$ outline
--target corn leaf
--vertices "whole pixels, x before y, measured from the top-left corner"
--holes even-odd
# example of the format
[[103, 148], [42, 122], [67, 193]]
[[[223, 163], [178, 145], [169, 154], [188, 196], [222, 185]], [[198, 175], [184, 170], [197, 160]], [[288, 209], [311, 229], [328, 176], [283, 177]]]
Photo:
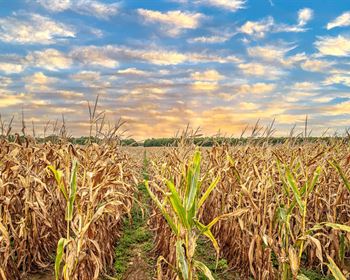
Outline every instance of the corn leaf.
[[175, 223], [173, 220], [167, 212], [165, 208], [151, 190], [150, 191], [149, 185], [147, 179], [146, 181], [145, 179], [144, 184], [148, 193], [152, 199], [155, 203], [158, 208], [161, 212], [164, 217], [168, 223], [173, 232], [177, 235], [179, 234], [177, 227], [176, 228]]
[[215, 280], [209, 268], [203, 263], [199, 261], [194, 260], [194, 263], [193, 261], [195, 268], [197, 268], [199, 270], [204, 274], [207, 279], [211, 280]]
[[327, 260], [328, 258], [329, 263], [327, 263], [327, 265], [333, 276], [334, 276], [335, 280], [346, 280], [346, 278], [334, 261], [328, 254], [327, 256]]
[[54, 166], [51, 165], [47, 167], [53, 174], [60, 190], [64, 196], [67, 201], [68, 201], [68, 197], [67, 192], [62, 181], [63, 174], [62, 171], [58, 170], [55, 169]]
[[345, 185], [349, 192], [350, 192], [350, 183], [348, 179], [346, 177], [343, 171], [338, 163], [334, 159], [333, 162], [330, 162], [329, 160], [330, 165], [337, 170], [343, 181]]
[[191, 209], [192, 208], [196, 198], [198, 190], [199, 182], [200, 170], [200, 166], [201, 156], [199, 151], [196, 151], [196, 152], [193, 159], [193, 164], [191, 168], [192, 170], [189, 183], [189, 187], [186, 202], [186, 209], [187, 211]]
[[302, 201], [300, 193], [295, 180], [289, 169], [287, 169], [286, 172], [286, 176], [288, 184], [288, 185], [292, 191], [294, 195], [295, 199], [297, 202], [302, 212], [304, 211], [304, 206], [305, 208], [303, 201]]
[[77, 163], [78, 162], [74, 161], [72, 167], [70, 183], [69, 204], [68, 202], [67, 209], [66, 221], [71, 221], [73, 217], [74, 204], [76, 196], [77, 190]]
[[171, 181], [167, 180], [166, 183], [171, 193], [170, 200], [173, 210], [175, 211], [179, 219], [185, 227], [188, 227], [189, 223], [189, 222], [187, 219], [185, 210], [183, 206], [179, 195], [175, 188], [174, 184]]
[[217, 185], [220, 179], [219, 175], [210, 185], [201, 198], [198, 204], [198, 208], [200, 208], [204, 203], [210, 194], [214, 189]]
[[182, 277], [184, 280], [188, 280], [189, 278], [189, 269], [187, 261], [185, 255], [185, 251], [183, 246], [183, 242], [180, 240], [176, 242], [176, 250], [177, 262], [178, 262]]
[[61, 238], [58, 242], [57, 246], [55, 262], [55, 276], [56, 280], [60, 279], [59, 278], [60, 266], [62, 261], [64, 249], [67, 244], [67, 239], [63, 238]]
[[296, 279], [299, 280], [310, 280], [307, 276], [303, 274], [299, 274]]

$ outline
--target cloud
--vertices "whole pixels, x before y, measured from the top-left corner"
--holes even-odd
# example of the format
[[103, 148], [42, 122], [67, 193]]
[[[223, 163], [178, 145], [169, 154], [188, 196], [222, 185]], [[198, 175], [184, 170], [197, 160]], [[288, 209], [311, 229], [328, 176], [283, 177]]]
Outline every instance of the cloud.
[[176, 36], [180, 34], [183, 30], [190, 29], [195, 29], [199, 27], [201, 21], [204, 17], [204, 15], [200, 13], [183, 12], [178, 10], [165, 12], [165, 13], [157, 11], [150, 10], [144, 9], [138, 9], [138, 14], [142, 16], [146, 24], [147, 23], [159, 23], [161, 27], [166, 34], [170, 36]]
[[270, 80], [276, 79], [285, 74], [285, 72], [276, 67], [273, 66], [260, 63], [242, 63], [238, 65], [238, 68], [242, 70], [242, 72], [246, 75], [263, 77]]
[[335, 116], [343, 114], [349, 114], [350, 112], [350, 101], [344, 101], [346, 102], [342, 102], [323, 108], [323, 114]]
[[76, 47], [69, 53], [70, 57], [83, 64], [88, 65], [95, 65], [110, 68], [118, 67], [119, 61], [133, 61], [150, 63], [156, 65], [176, 65], [184, 63], [204, 63], [208, 62], [225, 63], [238, 63], [242, 61], [235, 56], [228, 54], [221, 56], [217, 55], [214, 53], [182, 53], [177, 51], [151, 47], [145, 49], [131, 48], [133, 47], [114, 45], [107, 45], [103, 46], [88, 46]]
[[343, 75], [337, 74], [329, 77], [325, 80], [324, 80], [323, 84], [327, 85], [336, 84], [342, 84], [348, 87], [350, 87], [350, 75]]
[[26, 56], [26, 60], [34, 67], [38, 67], [49, 70], [54, 71], [62, 69], [66, 69], [70, 67], [72, 64], [72, 59], [63, 53], [55, 49], [47, 49], [40, 51], [35, 51], [30, 53]]
[[24, 66], [19, 64], [10, 63], [4, 62], [0, 62], [0, 71], [6, 73], [6, 74], [19, 73], [23, 71], [24, 70]]
[[70, 78], [78, 82], [79, 82], [85, 87], [92, 89], [98, 89], [99, 93], [103, 92], [112, 86], [109, 80], [104, 79], [100, 72], [94, 71], [82, 71], [77, 73], [70, 76]]
[[293, 84], [291, 89], [293, 90], [291, 91], [308, 91], [318, 89], [320, 88], [314, 83], [310, 82], [297, 82]]
[[62, 12], [66, 10], [71, 10], [80, 14], [92, 16], [102, 19], [108, 19], [112, 16], [118, 13], [119, 4], [117, 3], [107, 4], [99, 1], [91, 0], [38, 0], [36, 1], [46, 9], [52, 12]]
[[191, 73], [191, 79], [195, 81], [193, 83], [192, 85], [193, 89], [203, 91], [212, 91], [217, 89], [218, 87], [218, 81], [224, 79], [224, 76], [219, 73], [218, 71], [214, 70], [207, 70], [203, 72], [197, 72]]
[[256, 83], [254, 84], [245, 84], [238, 87], [237, 93], [242, 94], [264, 94], [269, 93], [275, 90], [276, 89], [276, 85], [271, 83]]
[[214, 6], [219, 8], [229, 10], [229, 11], [234, 12], [240, 9], [243, 9], [245, 6], [246, 1], [244, 0], [199, 0], [195, 3], [211, 6]]
[[213, 70], [206, 70], [208, 71], [200, 72], [195, 72], [191, 74], [191, 78], [194, 80], [209, 81], [218, 81], [223, 79], [225, 77], [218, 72], [219, 71]]
[[299, 26], [303, 26], [307, 24], [313, 17], [313, 10], [312, 10], [308, 8], [303, 8], [298, 11], [298, 24]]
[[23, 79], [25, 83], [25, 88], [27, 91], [36, 93], [39, 92], [47, 91], [51, 88], [49, 86], [54, 83], [58, 81], [57, 80], [56, 78], [46, 76], [43, 72], [37, 72], [29, 76], [24, 77]]
[[38, 0], [36, 1], [46, 9], [53, 12], [61, 12], [66, 10], [70, 8], [71, 6], [71, 0]]
[[29, 44], [52, 44], [60, 40], [71, 38], [75, 37], [75, 31], [71, 27], [61, 23], [55, 21], [47, 17], [42, 16], [37, 14], [18, 14], [14, 13], [13, 16], [3, 17], [5, 18], [0, 18], [0, 40], [8, 43]]
[[258, 21], [248, 21], [239, 28], [238, 27], [238, 32], [240, 32], [257, 38], [261, 38], [265, 37], [267, 33], [293, 32], [305, 32], [307, 29], [303, 27], [312, 19], [313, 15], [313, 11], [309, 8], [305, 8], [298, 11], [298, 21], [296, 25], [289, 25], [282, 23], [276, 23], [273, 18], [274, 17], [269, 16]]
[[274, 19], [270, 16], [260, 21], [248, 21], [237, 30], [242, 33], [247, 34], [254, 37], [261, 38], [265, 37], [265, 34], [271, 30], [274, 24]]
[[0, 108], [4, 108], [6, 109], [7, 107], [21, 104], [24, 102], [25, 96], [22, 92], [22, 94], [16, 94], [9, 92], [4, 92], [0, 91], [0, 100], [1, 100], [0, 104]]
[[346, 37], [341, 35], [336, 36], [338, 37], [329, 37], [331, 36], [319, 37], [319, 39], [314, 44], [319, 51], [322, 55], [339, 56], [350, 56], [350, 37]]
[[119, 63], [113, 56], [113, 52], [110, 47], [106, 46], [104, 47], [89, 46], [85, 47], [77, 47], [73, 49], [70, 53], [70, 56], [77, 61], [84, 65], [91, 65], [100, 66], [108, 68], [113, 68], [118, 67]]
[[70, 76], [73, 80], [82, 82], [86, 82], [90, 81], [99, 80], [100, 78], [100, 73], [95, 71], [82, 71], [80, 72], [79, 72]]
[[0, 88], [7, 88], [8, 86], [12, 84], [13, 80], [11, 78], [7, 77], [0, 77]]
[[301, 68], [304, 70], [312, 72], [323, 72], [330, 68], [334, 63], [322, 60], [313, 59], [309, 59], [307, 60], [301, 64]]
[[148, 76], [149, 74], [148, 72], [132, 67], [133, 68], [129, 68], [118, 70], [117, 73], [122, 75], [141, 76]]
[[215, 36], [211, 36], [205, 37], [206, 36], [192, 38], [187, 40], [190, 43], [206, 43], [210, 44], [219, 43], [223, 43], [229, 40], [231, 36], [223, 36], [213, 35]]
[[286, 56], [288, 52], [296, 48], [297, 46], [285, 43], [280, 44], [276, 43], [272, 45], [259, 46], [251, 47], [247, 49], [248, 55], [252, 57], [259, 58], [264, 61], [267, 61], [276, 64], [276, 63], [288, 67], [292, 66], [297, 63], [306, 59], [306, 55], [303, 53], [298, 53], [294, 55], [290, 56]]
[[27, 66], [27, 62], [21, 57], [17, 55], [13, 54], [1, 54], [0, 57], [0, 71], [5, 73], [6, 74], [20, 73], [20, 72], [24, 71]]
[[326, 27], [328, 31], [329, 30], [332, 29], [336, 27], [343, 27], [350, 26], [350, 12], [345, 12], [339, 16], [332, 21], [328, 23]]
[[269, 45], [261, 46], [251, 47], [247, 49], [248, 55], [254, 57], [258, 57], [268, 61], [272, 61], [278, 59], [283, 59], [286, 54], [287, 53], [291, 50], [295, 48], [295, 46], [283, 47], [285, 46], [277, 46], [277, 44], [273, 45]]

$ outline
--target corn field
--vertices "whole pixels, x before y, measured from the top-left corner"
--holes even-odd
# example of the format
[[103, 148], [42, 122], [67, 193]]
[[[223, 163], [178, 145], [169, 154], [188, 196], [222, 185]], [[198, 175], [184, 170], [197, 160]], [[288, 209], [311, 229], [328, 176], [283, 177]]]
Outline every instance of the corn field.
[[[208, 187], [215, 178], [220, 177], [218, 184], [206, 201], [201, 210], [199, 218], [205, 225], [220, 215], [241, 209], [249, 210], [238, 216], [219, 221], [213, 228], [212, 232], [219, 244], [221, 256], [227, 259], [231, 268], [239, 271], [242, 279], [309, 279], [301, 273], [301, 268], [316, 269], [325, 275], [333, 273], [335, 279], [349, 279], [349, 224], [350, 186], [347, 180], [350, 176], [349, 171], [349, 146], [341, 141], [335, 141], [331, 143], [313, 143], [297, 144], [291, 142], [274, 146], [262, 144], [231, 147], [225, 145], [203, 150], [203, 185]], [[195, 149], [192, 145], [183, 145], [175, 149], [169, 149], [150, 165], [150, 185], [155, 185], [154, 191], [160, 193], [168, 191], [162, 178], [171, 178], [176, 185], [180, 183], [189, 167], [187, 163], [192, 156]], [[175, 239], [160, 211], [156, 208], [150, 222], [156, 232], [156, 255], [166, 256], [169, 263], [175, 267], [177, 256], [174, 245]], [[176, 279], [176, 273], [165, 264], [162, 269], [168, 279]]]
[[[121, 234], [120, 225], [122, 217], [128, 215], [132, 206], [135, 182], [133, 167], [126, 154], [119, 151], [113, 146], [100, 146], [93, 144], [83, 147], [79, 147], [68, 144], [37, 144], [28, 142], [22, 143], [11, 143], [2, 139], [0, 147], [0, 279], [25, 279], [27, 273], [44, 270], [52, 267], [56, 257], [56, 268], [60, 279], [96, 279], [113, 268], [115, 242]], [[62, 274], [56, 256], [57, 245], [60, 238], [66, 238], [65, 250], [61, 252], [61, 263], [65, 265]], [[74, 160], [78, 163], [75, 176], [76, 186], [75, 194], [71, 188], [69, 180]], [[69, 205], [73, 206], [68, 218], [66, 211]]]
[[[122, 219], [130, 219], [132, 206], [150, 207], [151, 214], [147, 224], [154, 233], [154, 246], [152, 253], [157, 262], [154, 274], [159, 279], [197, 279], [201, 273], [208, 279], [214, 279], [209, 269], [201, 262], [194, 259], [199, 235], [210, 240], [216, 253], [216, 258], [226, 258], [229, 268], [239, 273], [239, 279], [310, 279], [303, 273], [305, 269], [315, 270], [321, 275], [333, 275], [334, 279], [349, 279], [350, 235], [350, 186], [349, 181], [350, 147], [343, 139], [334, 139], [330, 142], [296, 143], [291, 140], [283, 144], [271, 145], [266, 142], [233, 146], [223, 145], [206, 148], [195, 147], [190, 141], [183, 141], [176, 147], [154, 149], [122, 148], [112, 144], [88, 144], [84, 146], [48, 142], [40, 144], [30, 140], [10, 142], [2, 138], [0, 145], [0, 279], [26, 279], [31, 273], [46, 270], [55, 271], [56, 279], [102, 279], [113, 274], [116, 244], [123, 233]], [[143, 182], [155, 203], [143, 205], [136, 199], [137, 185]], [[147, 175], [143, 181], [141, 168], [143, 163]], [[191, 196], [189, 187], [197, 189]]]

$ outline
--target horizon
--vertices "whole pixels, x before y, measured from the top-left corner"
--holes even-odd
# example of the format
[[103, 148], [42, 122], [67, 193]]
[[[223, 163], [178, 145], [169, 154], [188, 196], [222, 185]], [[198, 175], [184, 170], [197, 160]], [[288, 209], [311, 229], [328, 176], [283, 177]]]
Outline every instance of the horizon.
[[193, 127], [200, 127], [203, 135], [215, 135], [219, 131], [224, 135], [239, 135], [247, 125], [253, 126], [259, 119], [261, 125], [266, 126], [276, 118], [276, 137], [287, 135], [295, 123], [297, 132], [303, 131], [306, 115], [312, 136], [320, 136], [328, 127], [330, 135], [337, 131], [343, 131], [350, 126], [350, 6], [346, 7], [341, 0], [334, 1], [328, 0], [319, 5], [318, 1], [246, 0], [164, 0], [160, 1], [44, 0], [17, 0], [13, 1], [0, 1], [0, 111], [2, 119], [8, 123], [14, 114], [14, 130], [20, 130], [23, 111], [29, 135], [33, 122], [39, 135], [48, 121], [61, 120], [63, 113], [70, 134], [76, 136], [89, 134], [89, 115], [87, 101], [92, 105], [99, 94], [97, 113], [105, 111], [106, 120], [114, 121], [120, 118], [126, 122], [125, 127], [136, 140], [151, 138], [171, 137], [189, 124]]

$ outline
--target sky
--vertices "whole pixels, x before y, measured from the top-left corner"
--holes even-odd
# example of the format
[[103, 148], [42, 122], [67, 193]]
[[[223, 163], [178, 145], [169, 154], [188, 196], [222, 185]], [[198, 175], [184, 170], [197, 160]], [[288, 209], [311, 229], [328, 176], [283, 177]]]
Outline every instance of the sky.
[[49, 126], [61, 121], [63, 114], [70, 134], [74, 136], [87, 135], [89, 115], [87, 101], [92, 102], [99, 95], [98, 112], [104, 112], [112, 127], [119, 118], [127, 122], [124, 126], [128, 135], [137, 139], [172, 136], [188, 124], [194, 128], [200, 127], [203, 134], [212, 135], [218, 132], [225, 135], [239, 135], [246, 125], [253, 125], [259, 119], [261, 125], [266, 125], [276, 118], [276, 135], [287, 135], [294, 124], [301, 132], [307, 114], [312, 135], [320, 135], [328, 129], [327, 133], [341, 133], [350, 123], [350, 3], [346, 0], [194, 0], [124, 0], [118, 1], [82, 0], [0, 0], [0, 110], [2, 122], [8, 123], [14, 114], [14, 128], [19, 128], [23, 111], [29, 134], [33, 123], [37, 136], [42, 136], [45, 125], [50, 121]]

